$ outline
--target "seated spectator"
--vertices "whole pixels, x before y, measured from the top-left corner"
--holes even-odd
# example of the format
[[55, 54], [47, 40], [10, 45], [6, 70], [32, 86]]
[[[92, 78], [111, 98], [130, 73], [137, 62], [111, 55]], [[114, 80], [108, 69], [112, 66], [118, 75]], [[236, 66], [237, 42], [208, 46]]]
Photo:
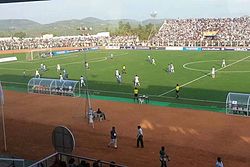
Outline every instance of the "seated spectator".
[[93, 167], [102, 167], [101, 161], [99, 160], [98, 160], [93, 163]]
[[75, 160], [76, 159], [72, 158], [68, 161], [69, 167], [77, 167], [76, 163], [75, 165]]
[[106, 120], [106, 118], [105, 113], [100, 110], [100, 108], [98, 108], [97, 112], [96, 110], [97, 116], [98, 116], [104, 120]]
[[110, 163], [110, 167], [115, 167], [116, 166], [114, 161], [111, 161]]
[[60, 166], [61, 167], [67, 167], [66, 162], [65, 161], [61, 161]]
[[82, 160], [78, 166], [79, 167], [86, 167], [86, 161], [84, 160]]

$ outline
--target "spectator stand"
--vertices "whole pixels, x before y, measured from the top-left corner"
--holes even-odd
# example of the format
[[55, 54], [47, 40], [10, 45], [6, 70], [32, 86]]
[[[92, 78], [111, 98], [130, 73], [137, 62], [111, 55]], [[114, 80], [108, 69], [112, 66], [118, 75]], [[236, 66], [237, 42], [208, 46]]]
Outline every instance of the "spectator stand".
[[229, 93], [228, 93], [226, 101], [226, 113], [232, 115], [250, 116], [250, 94], [237, 93], [233, 93], [231, 92]]
[[69, 80], [50, 79], [48, 78], [32, 78], [28, 83], [27, 87], [28, 93], [46, 94], [51, 95], [67, 96], [78, 97], [80, 96], [80, 86], [79, 81]]

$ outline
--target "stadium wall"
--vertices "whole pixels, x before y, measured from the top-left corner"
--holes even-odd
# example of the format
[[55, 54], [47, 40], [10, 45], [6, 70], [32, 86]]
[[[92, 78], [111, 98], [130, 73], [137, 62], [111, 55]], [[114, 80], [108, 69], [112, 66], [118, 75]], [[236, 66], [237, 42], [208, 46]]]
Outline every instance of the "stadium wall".
[[[70, 53], [75, 52], [73, 51], [86, 50], [91, 51], [100, 49], [115, 50], [113, 49], [118, 50], [120, 49], [125, 50], [160, 50], [179, 51], [250, 51], [250, 48], [242, 47], [173, 47], [155, 47], [137, 46], [114, 46], [110, 47], [94, 47], [90, 48], [78, 47], [68, 47], [54, 48], [50, 48], [53, 52], [57, 52], [62, 51], [61, 54]], [[24, 53], [28, 53], [32, 51], [40, 51], [44, 50], [44, 48], [42, 49], [31, 49], [13, 50], [0, 50], [0, 54], [7, 54]]]

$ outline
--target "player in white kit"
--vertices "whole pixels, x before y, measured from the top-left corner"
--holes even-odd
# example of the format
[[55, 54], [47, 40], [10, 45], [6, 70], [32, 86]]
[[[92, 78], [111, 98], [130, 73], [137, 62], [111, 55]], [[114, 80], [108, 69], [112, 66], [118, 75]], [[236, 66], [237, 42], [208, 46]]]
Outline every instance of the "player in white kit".
[[216, 74], [215, 67], [213, 67], [211, 73], [212, 78], [215, 78], [215, 72]]
[[135, 88], [136, 86], [140, 86], [139, 78], [138, 75], [135, 75], [134, 80], [134, 84]]
[[59, 72], [61, 70], [60, 65], [61, 64], [57, 64], [57, 72]]
[[224, 58], [222, 61], [222, 65], [221, 66], [222, 68], [226, 67], [226, 63]]
[[85, 86], [85, 84], [84, 77], [82, 75], [80, 78], [80, 85], [81, 87]]

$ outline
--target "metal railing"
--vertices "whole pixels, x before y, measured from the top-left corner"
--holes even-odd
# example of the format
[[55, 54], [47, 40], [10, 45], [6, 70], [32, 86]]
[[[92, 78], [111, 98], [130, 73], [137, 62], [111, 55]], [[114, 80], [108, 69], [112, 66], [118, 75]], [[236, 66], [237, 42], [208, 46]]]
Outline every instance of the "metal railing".
[[0, 158], [0, 162], [3, 161], [11, 161], [11, 163], [7, 165], [9, 166], [7, 167], [17, 166], [15, 162], [20, 162], [21, 166], [24, 167], [25, 167], [25, 160], [24, 159], [10, 158]]
[[56, 152], [58, 153], [55, 153], [46, 157], [43, 159], [27, 167], [51, 167], [54, 163], [59, 161], [62, 162], [66, 162], [64, 163], [68, 164], [68, 159], [69, 161], [72, 157], [75, 160], [76, 164], [80, 164], [82, 160], [92, 164], [93, 163], [98, 161], [98, 162], [101, 166], [102, 167], [108, 167], [113, 165], [113, 167], [127, 167], [127, 166], [110, 162], [101, 160], [99, 160], [92, 158], [80, 156], [63, 153], [62, 153]]

